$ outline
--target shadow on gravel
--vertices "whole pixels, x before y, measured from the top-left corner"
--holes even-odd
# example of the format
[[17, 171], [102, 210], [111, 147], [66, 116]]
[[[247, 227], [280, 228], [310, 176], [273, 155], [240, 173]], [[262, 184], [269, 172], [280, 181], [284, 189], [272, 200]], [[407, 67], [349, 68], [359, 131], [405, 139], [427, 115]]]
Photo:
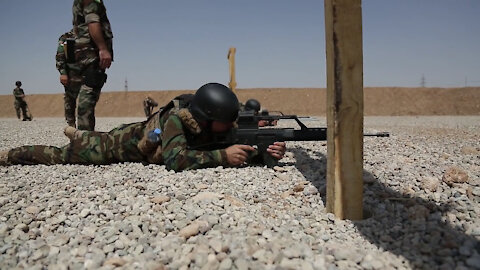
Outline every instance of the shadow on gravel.
[[326, 157], [322, 152], [309, 150], [299, 147], [287, 149], [295, 155], [296, 162], [288, 165], [294, 165], [300, 173], [304, 176], [306, 180], [312, 183], [318, 190], [321, 195], [324, 205], [326, 205], [326, 165], [327, 161]]
[[[448, 224], [445, 220], [448, 212], [457, 206], [453, 204], [444, 204], [407, 195], [392, 189], [382, 183], [369, 172], [364, 170], [364, 209], [371, 213], [371, 217], [360, 221], [353, 221], [359, 232], [369, 241], [382, 249], [403, 257], [408, 260], [411, 266], [416, 269], [453, 269], [462, 265], [468, 268], [478, 267], [479, 256], [474, 253], [480, 254], [480, 242], [474, 237], [466, 234], [463, 228]], [[325, 203], [326, 197], [325, 191], [326, 183], [326, 156], [321, 152], [298, 148], [288, 149], [294, 153], [297, 161], [295, 165], [308, 181], [318, 188]]]

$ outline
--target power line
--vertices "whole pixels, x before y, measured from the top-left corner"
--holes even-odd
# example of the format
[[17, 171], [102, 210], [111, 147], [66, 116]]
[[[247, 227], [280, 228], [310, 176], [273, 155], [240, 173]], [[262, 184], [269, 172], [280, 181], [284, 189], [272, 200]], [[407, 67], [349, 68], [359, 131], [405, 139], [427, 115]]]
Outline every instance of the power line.
[[423, 89], [424, 88], [426, 84], [426, 82], [424, 74], [422, 74], [420, 85]]

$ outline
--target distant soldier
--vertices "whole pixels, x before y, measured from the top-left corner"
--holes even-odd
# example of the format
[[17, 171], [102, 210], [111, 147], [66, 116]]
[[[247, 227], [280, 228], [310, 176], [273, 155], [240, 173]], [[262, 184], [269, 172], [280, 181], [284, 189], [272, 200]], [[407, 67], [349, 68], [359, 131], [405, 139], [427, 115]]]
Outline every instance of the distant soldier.
[[71, 30], [63, 34], [59, 37], [56, 58], [56, 67], [60, 74], [60, 81], [65, 90], [64, 97], [64, 106], [65, 118], [69, 126], [76, 127], [76, 115], [77, 99], [82, 83], [82, 77], [80, 74], [80, 67], [75, 62], [75, 55], [73, 54], [74, 48], [68, 48], [68, 46], [74, 46], [74, 36], [73, 30]]
[[[268, 110], [261, 110], [261, 105], [259, 101], [255, 99], [248, 99], [245, 104], [240, 104], [240, 110], [243, 111], [254, 111], [256, 115], [257, 114], [268, 114]], [[273, 126], [277, 125], [277, 120], [270, 120], [272, 121], [266, 120], [262, 120], [259, 122], [259, 126], [263, 127], [264, 126]]]
[[146, 117], [149, 118], [152, 113], [153, 109], [153, 108], [158, 106], [158, 103], [153, 100], [150, 96], [147, 96], [144, 100], [143, 102], [144, 110]]
[[241, 108], [241, 111], [254, 111], [257, 115], [261, 109], [261, 105], [259, 101], [255, 99], [248, 99], [245, 104], [240, 104]]
[[22, 83], [20, 81], [16, 81], [15, 86], [16, 84], [16, 88], [13, 90], [13, 94], [15, 98], [14, 105], [18, 119], [20, 119], [20, 110], [22, 113], [22, 117], [23, 117], [22, 121], [31, 121], [32, 117], [25, 99], [25, 95], [23, 90], [21, 87]]
[[73, 15], [73, 31], [76, 37], [75, 44], [75, 58], [76, 64], [80, 66], [81, 74], [84, 79], [79, 92], [78, 101], [77, 124], [79, 129], [84, 130], [94, 130], [95, 126], [95, 107], [99, 99], [101, 90], [107, 78], [104, 70], [110, 67], [113, 60], [113, 49], [112, 42], [113, 36], [110, 23], [108, 19], [105, 6], [102, 0], [74, 0], [72, 9]]

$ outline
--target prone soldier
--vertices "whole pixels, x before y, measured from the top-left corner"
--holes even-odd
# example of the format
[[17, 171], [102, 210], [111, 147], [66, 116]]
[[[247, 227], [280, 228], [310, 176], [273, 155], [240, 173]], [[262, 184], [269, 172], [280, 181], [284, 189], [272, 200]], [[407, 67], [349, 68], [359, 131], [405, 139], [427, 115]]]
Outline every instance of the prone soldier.
[[245, 104], [242, 106], [240, 107], [243, 107], [242, 111], [253, 111], [256, 113], [258, 113], [261, 109], [261, 105], [259, 101], [255, 99], [248, 99]]
[[[246, 162], [251, 163], [262, 162], [261, 156], [256, 153], [256, 149], [250, 145], [237, 144], [222, 148], [203, 150], [194, 150], [188, 146], [211, 142], [215, 135], [226, 132], [234, 126], [239, 112], [239, 102], [234, 93], [226, 86], [216, 83], [208, 83], [199, 88], [194, 95], [183, 95], [172, 101], [146, 121], [122, 125], [108, 132], [83, 131], [70, 127], [65, 128], [65, 133], [70, 139], [70, 143], [62, 148], [41, 145], [17, 147], [5, 152], [0, 153], [0, 165], [32, 164], [108, 164], [122, 162], [139, 162], [159, 164], [165, 164], [166, 168], [177, 171], [209, 167], [224, 166], [240, 166]], [[273, 142], [266, 150], [271, 157], [278, 160], [282, 158], [285, 152], [285, 142]], [[149, 135], [158, 136], [154, 141]]]
[[[253, 111], [255, 115], [264, 114], [268, 114], [268, 110], [261, 110], [261, 105], [259, 101], [255, 99], [248, 99], [245, 104], [241, 104], [241, 111]], [[278, 120], [260, 120], [257, 125], [261, 127], [266, 126], [273, 126], [277, 125]]]

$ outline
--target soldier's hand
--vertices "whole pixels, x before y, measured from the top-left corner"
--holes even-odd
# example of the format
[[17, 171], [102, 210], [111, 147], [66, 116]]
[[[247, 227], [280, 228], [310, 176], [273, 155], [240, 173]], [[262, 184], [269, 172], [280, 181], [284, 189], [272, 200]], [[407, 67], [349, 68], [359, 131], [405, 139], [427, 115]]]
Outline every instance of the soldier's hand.
[[227, 157], [227, 161], [230, 165], [237, 166], [242, 164], [247, 160], [248, 156], [248, 152], [253, 151], [256, 149], [251, 146], [247, 145], [233, 145], [225, 149], [226, 151]]
[[67, 86], [68, 84], [68, 79], [69, 81], [68, 75], [60, 75], [60, 81], [62, 85]]
[[267, 124], [270, 126], [276, 126], [278, 122], [278, 120], [274, 120], [272, 121], [271, 121]]
[[261, 120], [258, 122], [258, 126], [260, 127], [264, 127], [268, 125], [268, 121], [266, 120]]
[[258, 126], [260, 127], [271, 126], [276, 126], [278, 121], [276, 120], [268, 121], [270, 120], [261, 120], [258, 122]]
[[110, 53], [107, 49], [103, 49], [105, 50], [100, 50], [99, 53], [100, 62], [99, 65], [101, 69], [105, 69], [110, 67], [111, 65], [112, 57]]
[[272, 145], [269, 145], [268, 149], [267, 147], [267, 152], [273, 157], [279, 160], [280, 159], [282, 159], [285, 153], [286, 149], [286, 143], [284, 142], [276, 142]]

